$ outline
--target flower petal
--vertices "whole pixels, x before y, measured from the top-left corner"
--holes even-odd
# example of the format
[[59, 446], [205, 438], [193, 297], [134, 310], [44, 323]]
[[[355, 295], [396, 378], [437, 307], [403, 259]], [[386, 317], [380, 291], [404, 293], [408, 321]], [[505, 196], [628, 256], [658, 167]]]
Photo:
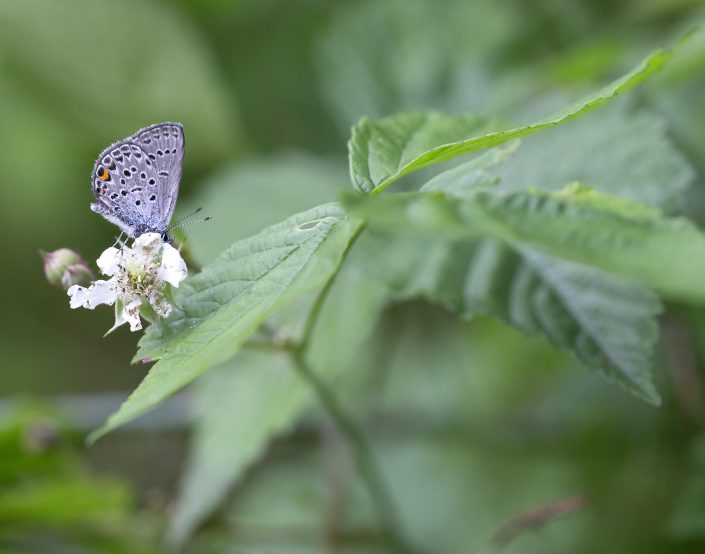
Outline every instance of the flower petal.
[[158, 253], [159, 249], [163, 243], [163, 241], [158, 233], [145, 233], [136, 238], [131, 249], [136, 259], [139, 263], [146, 264], [151, 263], [153, 259]]
[[151, 293], [149, 297], [149, 302], [156, 314], [163, 318], [167, 317], [171, 312], [172, 307], [164, 295], [159, 291], [155, 289]]
[[112, 305], [118, 297], [118, 290], [115, 282], [112, 279], [107, 281], [100, 280], [93, 283], [89, 288], [90, 295], [88, 308], [92, 309], [97, 305], [103, 304]]
[[73, 309], [83, 306], [89, 296], [88, 289], [82, 286], [77, 285], [73, 285], [66, 291], [70, 298], [70, 307]]
[[132, 332], [142, 329], [142, 326], [140, 318], [140, 312], [141, 300], [138, 298], [126, 304], [123, 309], [122, 314], [122, 318], [129, 323]]
[[107, 281], [100, 280], [93, 283], [90, 287], [86, 288], [78, 285], [74, 285], [66, 292], [70, 297], [70, 307], [73, 309], [81, 307], [92, 309], [101, 304], [112, 305], [118, 296], [117, 289], [113, 280]]
[[161, 264], [158, 270], [157, 275], [158, 279], [165, 281], [178, 288], [179, 283], [185, 279], [188, 275], [187, 267], [178, 250], [170, 245], [165, 243], [162, 250]]
[[96, 261], [97, 265], [103, 274], [109, 276], [113, 276], [118, 271], [122, 256], [120, 250], [114, 247], [107, 248]]

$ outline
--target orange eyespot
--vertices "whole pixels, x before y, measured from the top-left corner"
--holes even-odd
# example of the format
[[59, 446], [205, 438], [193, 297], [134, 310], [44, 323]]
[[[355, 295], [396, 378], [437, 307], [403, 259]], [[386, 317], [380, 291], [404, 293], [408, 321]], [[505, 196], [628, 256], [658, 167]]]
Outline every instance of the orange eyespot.
[[109, 171], [101, 166], [102, 167], [99, 167], [97, 171], [97, 175], [102, 181], [106, 181], [110, 178], [110, 174]]

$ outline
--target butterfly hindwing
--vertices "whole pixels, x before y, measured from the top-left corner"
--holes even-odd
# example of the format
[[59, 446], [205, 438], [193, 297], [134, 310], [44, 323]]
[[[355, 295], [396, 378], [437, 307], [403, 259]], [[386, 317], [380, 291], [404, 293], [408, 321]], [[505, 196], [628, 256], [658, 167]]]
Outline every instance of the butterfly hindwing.
[[168, 122], [153, 125], [135, 133], [133, 139], [147, 154], [151, 162], [155, 165], [157, 170], [160, 205], [162, 219], [159, 223], [166, 227], [173, 214], [181, 178], [185, 144], [182, 124]]
[[92, 206], [93, 210], [105, 216], [107, 210], [113, 216], [105, 219], [117, 224], [132, 237], [148, 230], [158, 230], [151, 224], [159, 220], [160, 209], [158, 193], [158, 178], [156, 168], [141, 148], [127, 139], [111, 146], [102, 152], [95, 164], [92, 179], [93, 189], [99, 204], [107, 209], [102, 209]]

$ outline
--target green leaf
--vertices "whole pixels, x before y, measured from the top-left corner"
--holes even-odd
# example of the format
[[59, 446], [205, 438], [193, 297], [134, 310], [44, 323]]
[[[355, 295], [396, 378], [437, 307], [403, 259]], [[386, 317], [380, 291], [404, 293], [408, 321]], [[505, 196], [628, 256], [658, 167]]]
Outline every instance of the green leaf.
[[519, 139], [501, 146], [491, 149], [485, 153], [471, 160], [439, 174], [423, 185], [419, 190], [423, 192], [441, 191], [454, 196], [461, 196], [472, 195], [480, 188], [490, 188], [500, 183], [500, 178], [493, 173], [488, 172], [487, 169], [502, 164], [506, 159], [515, 154], [519, 144]]
[[182, 482], [179, 498], [171, 517], [167, 537], [170, 544], [181, 545], [205, 518], [221, 503], [232, 486], [249, 466], [260, 457], [270, 440], [290, 427], [310, 401], [309, 389], [291, 366], [288, 356], [283, 353], [249, 351], [241, 352], [228, 364], [210, 372], [197, 382], [195, 398], [196, 425], [190, 458]]
[[541, 332], [557, 347], [571, 350], [587, 367], [600, 371], [612, 380], [651, 403], [659, 404], [659, 397], [651, 381], [652, 358], [658, 335], [657, 316], [660, 310], [658, 298], [648, 289], [583, 265], [558, 259], [523, 248], [515, 252], [496, 240], [485, 240], [474, 252], [464, 279], [463, 312], [497, 316], [523, 332], [530, 334]]
[[620, 101], [590, 115], [535, 135], [523, 141], [519, 151], [496, 168], [495, 172], [501, 180], [500, 191], [509, 192], [535, 187], [545, 190], [555, 190], [574, 180], [585, 182], [602, 192], [617, 195], [671, 211], [678, 210], [684, 192], [693, 181], [694, 173], [685, 157], [675, 148], [668, 135], [665, 123], [657, 114], [643, 110], [631, 114]]
[[488, 130], [487, 120], [474, 116], [447, 116], [438, 112], [415, 113], [411, 112], [388, 117], [376, 122], [365, 117], [353, 127], [352, 136], [348, 144], [351, 177], [354, 185], [359, 191], [367, 193], [384, 188], [394, 180], [416, 169], [416, 160], [425, 153], [431, 151], [439, 144], [456, 143], [471, 134]]
[[[445, 238], [383, 236], [378, 235], [377, 255], [367, 257], [373, 274], [383, 274], [395, 292], [390, 298], [403, 299], [421, 296], [466, 316], [482, 314], [498, 317], [527, 334], [543, 333], [558, 348], [568, 349], [589, 368], [599, 371], [631, 392], [654, 404], [659, 404], [659, 399], [651, 381], [651, 365], [654, 346], [658, 336], [656, 318], [660, 305], [655, 295], [648, 289], [586, 266], [559, 260], [522, 247], [514, 251], [496, 241], [486, 240], [481, 246], [456, 244]], [[513, 164], [516, 143], [490, 150], [476, 158], [438, 175], [422, 187], [421, 191], [441, 191], [460, 198], [471, 198], [479, 189], [493, 186], [500, 180], [486, 169], [500, 164], [500, 172]], [[529, 179], [547, 169], [539, 164], [529, 166], [522, 176]], [[651, 169], [668, 157], [655, 148], [652, 152]], [[616, 157], [622, 161], [629, 148], [623, 147]], [[563, 167], [576, 169], [581, 165], [574, 160]], [[608, 176], [616, 170], [614, 164], [606, 163]], [[636, 211], [651, 214], [650, 210], [639, 207]], [[537, 138], [557, 133], [551, 130]], [[625, 211], [624, 201], [615, 200]], [[609, 158], [609, 151], [599, 159]]]
[[705, 301], [705, 236], [689, 221], [679, 218], [665, 218], [657, 211], [624, 199], [597, 193], [584, 186], [572, 186], [556, 193], [529, 191], [500, 195], [479, 192], [473, 198], [457, 199], [438, 193], [416, 193], [387, 195], [375, 198], [357, 196], [348, 198], [348, 203], [373, 226], [405, 233], [434, 234], [464, 240], [484, 237], [495, 237], [516, 247], [530, 246], [544, 253], [594, 266], [644, 284], [670, 297], [701, 302]]
[[368, 282], [387, 283], [386, 302], [422, 297], [465, 317], [488, 315], [501, 319], [526, 334], [543, 334], [558, 348], [569, 350], [588, 368], [602, 373], [631, 392], [656, 405], [660, 401], [651, 382], [652, 355], [658, 336], [656, 317], [661, 307], [657, 297], [646, 288], [586, 266], [553, 258], [524, 248], [515, 251], [495, 240], [488, 239], [479, 243], [456, 243], [442, 237], [407, 237], [374, 232], [367, 235], [357, 244], [370, 254], [355, 265]]
[[642, 82], [648, 76], [662, 67], [673, 56], [673, 50], [660, 49], [652, 53], [630, 72], [577, 103], [554, 114], [530, 124], [503, 131], [490, 132], [472, 137], [472, 133], [477, 131], [484, 126], [483, 122], [465, 117], [450, 117], [435, 113], [406, 113], [385, 118], [377, 122], [364, 118], [354, 126], [349, 144], [349, 159], [351, 176], [354, 186], [360, 191], [366, 193], [378, 193], [403, 176], [416, 170], [480, 150], [501, 144], [571, 120], [601, 105]]
[[160, 326], [151, 326], [142, 338], [136, 359], [160, 359], [139, 386], [104, 426], [89, 437], [90, 442], [147, 411], [187, 384], [209, 367], [225, 362], [237, 352], [241, 344], [271, 315], [294, 300], [320, 288], [338, 268], [344, 250], [360, 223], [348, 219], [339, 204], [327, 204], [296, 215], [279, 224], [269, 227], [256, 236], [236, 243], [199, 274], [184, 282], [176, 297], [176, 305], [181, 309]]

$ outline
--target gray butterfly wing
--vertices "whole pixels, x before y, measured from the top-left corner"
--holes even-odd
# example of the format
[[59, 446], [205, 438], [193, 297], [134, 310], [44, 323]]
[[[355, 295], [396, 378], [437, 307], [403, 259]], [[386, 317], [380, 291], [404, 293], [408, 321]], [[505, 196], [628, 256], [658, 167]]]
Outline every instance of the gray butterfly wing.
[[182, 172], [185, 143], [183, 128], [179, 123], [166, 122], [153, 125], [137, 132], [132, 136], [132, 141], [140, 146], [147, 154], [148, 158], [156, 167], [158, 188], [157, 192], [160, 210], [160, 218], [157, 224], [161, 229], [166, 229], [173, 214], [178, 193]]
[[136, 237], [145, 232], [162, 232], [166, 229], [160, 225], [162, 217], [162, 209], [159, 199], [159, 188], [157, 167], [142, 148], [132, 141], [132, 136], [124, 140], [114, 144], [102, 151], [94, 166], [92, 177], [92, 186], [97, 202], [91, 204], [91, 209], [119, 227], [131, 237]]

